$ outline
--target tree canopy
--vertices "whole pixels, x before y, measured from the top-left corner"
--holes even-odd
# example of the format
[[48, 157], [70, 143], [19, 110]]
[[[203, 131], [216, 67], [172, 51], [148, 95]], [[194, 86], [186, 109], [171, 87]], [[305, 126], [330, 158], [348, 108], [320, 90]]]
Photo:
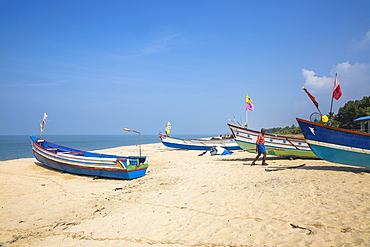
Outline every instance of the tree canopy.
[[280, 127], [268, 129], [267, 131], [268, 133], [285, 134], [302, 134], [302, 132], [299, 126], [295, 126], [294, 124], [291, 126], [287, 126], [283, 128]]
[[338, 113], [337, 115], [334, 115], [333, 121], [332, 125], [341, 128], [355, 130], [359, 130], [359, 123], [353, 122], [353, 120], [357, 119], [357, 118], [366, 116], [370, 116], [370, 96], [364, 96], [361, 100], [349, 101], [342, 107], [339, 108]]

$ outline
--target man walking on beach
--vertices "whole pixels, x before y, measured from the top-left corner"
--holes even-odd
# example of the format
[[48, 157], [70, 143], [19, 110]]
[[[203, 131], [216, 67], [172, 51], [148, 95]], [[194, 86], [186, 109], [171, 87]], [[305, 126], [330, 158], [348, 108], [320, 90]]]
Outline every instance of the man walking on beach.
[[256, 152], [258, 152], [258, 154], [253, 161], [251, 165], [256, 165], [255, 162], [257, 161], [261, 154], [263, 154], [262, 166], [263, 165], [269, 165], [265, 162], [266, 160], [266, 150], [264, 144], [264, 136], [266, 132], [266, 129], [262, 127], [261, 132], [258, 136], [256, 143]]

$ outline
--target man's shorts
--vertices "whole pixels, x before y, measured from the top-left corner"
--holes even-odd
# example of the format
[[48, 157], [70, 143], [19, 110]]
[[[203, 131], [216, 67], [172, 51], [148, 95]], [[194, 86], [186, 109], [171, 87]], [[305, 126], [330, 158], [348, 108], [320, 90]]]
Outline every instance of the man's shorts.
[[266, 153], [266, 151], [265, 146], [261, 144], [257, 144], [258, 153]]

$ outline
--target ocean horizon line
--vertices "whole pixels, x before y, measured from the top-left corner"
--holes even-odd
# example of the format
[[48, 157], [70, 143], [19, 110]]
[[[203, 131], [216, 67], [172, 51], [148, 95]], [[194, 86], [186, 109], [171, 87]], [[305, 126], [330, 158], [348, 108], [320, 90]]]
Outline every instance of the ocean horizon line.
[[[138, 134], [133, 133], [131, 134], [105, 135], [101, 134], [89, 135], [58, 135], [46, 134], [42, 136], [45, 140], [63, 146], [77, 149], [85, 151], [93, 151], [111, 148], [135, 145], [139, 144]], [[22, 158], [34, 158], [31, 145], [30, 135], [0, 135], [0, 161], [4, 161]], [[158, 134], [140, 134], [140, 144], [148, 144], [161, 143]], [[187, 138], [196, 138], [212, 136], [208, 134], [177, 135], [176, 137]]]

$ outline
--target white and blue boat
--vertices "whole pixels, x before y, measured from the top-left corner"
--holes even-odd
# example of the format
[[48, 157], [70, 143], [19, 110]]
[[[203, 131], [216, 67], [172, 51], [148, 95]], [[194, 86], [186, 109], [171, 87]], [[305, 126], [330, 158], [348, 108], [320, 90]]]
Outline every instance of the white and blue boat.
[[319, 157], [325, 160], [336, 163], [370, 168], [370, 134], [368, 133], [359, 132], [338, 128], [302, 119], [296, 118], [300, 127], [301, 128], [307, 142], [314, 153]]
[[[267, 154], [272, 155], [293, 158], [318, 158], [312, 151], [304, 138], [296, 135], [285, 135], [273, 134], [265, 133], [265, 145]], [[233, 124], [227, 123], [230, 129], [235, 137], [235, 141], [240, 147], [242, 149], [249, 152], [254, 153], [256, 152], [256, 143], [259, 133], [261, 132], [253, 130]]]
[[62, 171], [75, 174], [118, 179], [133, 179], [144, 176], [148, 167], [148, 157], [128, 156], [119, 156], [89, 152], [88, 152], [66, 147], [51, 143], [41, 138], [40, 138], [31, 135], [32, 147], [35, 158], [44, 165], [51, 168]]
[[163, 145], [172, 148], [192, 150], [208, 150], [214, 147], [221, 147], [227, 150], [242, 150], [239, 146], [235, 141], [234, 136], [225, 136], [205, 138], [194, 139], [190, 139], [175, 137], [171, 137], [166, 134], [159, 133], [159, 137]]

